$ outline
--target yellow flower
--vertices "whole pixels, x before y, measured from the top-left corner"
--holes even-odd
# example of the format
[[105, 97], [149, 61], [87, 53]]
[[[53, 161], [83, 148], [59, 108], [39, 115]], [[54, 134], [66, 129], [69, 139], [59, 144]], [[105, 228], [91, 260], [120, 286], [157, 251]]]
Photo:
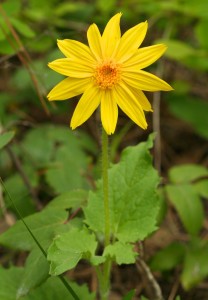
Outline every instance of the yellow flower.
[[87, 31], [88, 42], [89, 46], [74, 40], [67, 39], [63, 40], [58, 40], [58, 47], [66, 57], [54, 61], [49, 63], [49, 67], [59, 73], [68, 76], [52, 89], [48, 95], [48, 100], [64, 100], [82, 94], [72, 117], [70, 126], [74, 129], [84, 123], [100, 105], [102, 124], [107, 134], [113, 134], [116, 127], [118, 115], [118, 107], [143, 129], [147, 129], [147, 123], [145, 118], [144, 111], [152, 111], [151, 105], [142, 91], [156, 91], [160, 90], [167, 91], [172, 90], [171, 86], [161, 79], [152, 74], [142, 70], [157, 60], [166, 51], [166, 46], [162, 44], [146, 47], [138, 49], [145, 37], [148, 25], [147, 22], [143, 22], [128, 30], [121, 36], [120, 27], [120, 21], [121, 13], [118, 13], [110, 19], [105, 28], [102, 37], [96, 24], [92, 24]]

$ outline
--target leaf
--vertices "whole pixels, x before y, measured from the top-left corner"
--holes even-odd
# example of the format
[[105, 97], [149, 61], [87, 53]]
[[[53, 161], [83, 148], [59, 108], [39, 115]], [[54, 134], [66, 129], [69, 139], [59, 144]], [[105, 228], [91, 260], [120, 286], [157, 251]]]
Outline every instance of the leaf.
[[[32, 291], [31, 292], [28, 296], [23, 297], [22, 300], [61, 300], [65, 299], [70, 300], [74, 300], [74, 296], [73, 298], [66, 288], [60, 281], [57, 277], [51, 277], [43, 284], [38, 288]], [[86, 285], [81, 286], [75, 283], [71, 282], [70, 281], [70, 285], [78, 296], [80, 300], [95, 300], [95, 295], [94, 293], [90, 293]], [[9, 300], [13, 300], [16, 298], [11, 298], [13, 299], [7, 299]]]
[[105, 262], [106, 260], [107, 259], [103, 256], [93, 255], [95, 256], [91, 256], [90, 258], [90, 262], [93, 266], [97, 266]]
[[208, 243], [203, 241], [198, 240], [191, 244], [190, 244], [185, 257], [184, 265], [183, 270], [181, 276], [181, 282], [185, 290], [188, 290], [195, 286], [200, 282], [206, 277], [208, 276]]
[[[52, 39], [48, 36], [42, 35], [41, 37], [39, 34], [38, 39], [39, 42], [37, 44], [37, 39], [31, 39], [27, 47], [28, 49], [29, 50], [36, 53], [40, 52], [41, 53], [47, 53], [50, 48], [50, 52], [53, 46], [53, 42]], [[48, 73], [47, 77], [47, 81], [50, 80], [52, 79], [48, 77], [50, 76]], [[48, 85], [45, 87], [48, 88]], [[42, 62], [43, 64], [43, 61]]]
[[183, 61], [183, 59], [192, 55], [195, 54], [196, 50], [186, 43], [182, 41], [171, 39], [161, 39], [156, 41], [158, 42], [156, 43], [162, 43], [166, 45], [167, 45], [167, 50], [165, 53], [165, 55], [169, 58], [184, 62]]
[[1, 266], [0, 268], [0, 279], [1, 277], [0, 284], [0, 299], [5, 300], [12, 300], [16, 299], [16, 292], [22, 276], [23, 270], [22, 268], [11, 267], [10, 269], [3, 269]]
[[[144, 239], [146, 237], [156, 229], [156, 220], [159, 208], [159, 199], [156, 192], [156, 188], [159, 182], [159, 177], [152, 165], [151, 157], [148, 150], [152, 145], [152, 137], [146, 143], [142, 143], [136, 146], [127, 148], [123, 151], [120, 163], [113, 165], [109, 171], [109, 190], [110, 214], [111, 234], [123, 243], [134, 242]], [[102, 181], [100, 179], [97, 183], [97, 191], [89, 193], [88, 206], [84, 210], [86, 221], [90, 228], [96, 232], [104, 233], [104, 218], [103, 195]]]
[[59, 148], [56, 152], [55, 161], [54, 165], [47, 170], [46, 175], [46, 180], [53, 188], [57, 193], [60, 193], [68, 191], [72, 189], [82, 188], [87, 188], [88, 184], [87, 183], [86, 176], [84, 176], [87, 168], [87, 163], [86, 156], [78, 148], [75, 152], [70, 151], [71, 147], [70, 148], [66, 145]]
[[192, 185], [187, 183], [182, 183], [184, 184], [172, 185], [168, 185], [166, 186], [166, 190], [168, 197], [170, 201], [174, 206], [178, 213], [185, 228], [189, 234], [193, 235], [197, 235], [201, 229], [202, 227], [204, 217], [204, 213], [202, 204], [199, 196]]
[[153, 271], [167, 271], [172, 269], [178, 265], [180, 263], [181, 263], [185, 253], [185, 249], [183, 244], [175, 242], [169, 245], [165, 248], [157, 252], [150, 261], [150, 266]]
[[[57, 277], [52, 277], [54, 278], [49, 278], [46, 282], [39, 287], [33, 290], [27, 295], [20, 298], [23, 300], [61, 300], [65, 299], [69, 300], [73, 300], [75, 299], [71, 296], [66, 288]], [[4, 269], [0, 266], [0, 300], [12, 300], [16, 299], [16, 292], [19, 284], [22, 278], [23, 270], [22, 268], [17, 268], [13, 267], [9, 269]], [[95, 296], [94, 293], [90, 293], [86, 285], [81, 286], [75, 283], [70, 282], [70, 285], [78, 296], [80, 300], [84, 299], [85, 300], [95, 300]]]
[[[195, 56], [189, 57], [185, 60], [184, 61], [187, 68], [192, 69], [197, 72], [200, 73], [206, 72], [208, 71], [208, 67], [207, 52], [205, 49], [199, 49], [197, 54]], [[204, 101], [206, 103], [203, 99], [202, 97], [202, 101]]]
[[[43, 125], [31, 130], [26, 134], [22, 144], [23, 149], [26, 154], [28, 153], [30, 159], [32, 159], [35, 164], [39, 167], [45, 167], [51, 160], [57, 148], [57, 144], [63, 144], [67, 139], [71, 139], [71, 132], [65, 128], [58, 126], [56, 127], [52, 125]], [[36, 144], [36, 147], [34, 147], [34, 140]], [[72, 142], [73, 144], [73, 139]]]
[[132, 290], [128, 292], [123, 298], [123, 300], [132, 300], [135, 294], [135, 290]]
[[168, 104], [171, 111], [175, 116], [185, 121], [190, 124], [197, 133], [201, 136], [206, 139], [208, 139], [208, 120], [207, 115], [208, 107], [208, 103], [199, 98], [192, 98], [182, 94], [183, 95], [177, 96], [173, 96], [169, 97]]
[[3, 40], [1, 41], [0, 39], [0, 54], [7, 55], [12, 55], [16, 53], [17, 52], [19, 51], [15, 49], [19, 49], [19, 47], [16, 42], [15, 40], [13, 44], [15, 46], [13, 47], [9, 44], [7, 40]]
[[[49, 210], [49, 209], [29, 216], [24, 219], [27, 224], [37, 239], [45, 249], [51, 242], [54, 236], [56, 231], [63, 225], [67, 218], [67, 212], [61, 210], [57, 210], [55, 214], [53, 209]], [[7, 231], [0, 235], [0, 244], [13, 249], [23, 250], [27, 250], [29, 251], [36, 245], [23, 223], [19, 220], [11, 227]]]
[[201, 180], [195, 183], [194, 184], [193, 186], [197, 193], [202, 197], [208, 199], [208, 179], [204, 179], [206, 180]]
[[[77, 137], [70, 129], [62, 126], [56, 126], [48, 124], [44, 124], [34, 129], [29, 131], [26, 135], [22, 144], [26, 152], [30, 154], [30, 158], [32, 158], [35, 162], [37, 164], [42, 167], [49, 163], [55, 154], [57, 149], [61, 146], [65, 145], [70, 146], [68, 150], [74, 153], [78, 150], [80, 153], [80, 146], [81, 141]], [[36, 141], [36, 147], [34, 147], [34, 141]]]
[[110, 258], [115, 260], [118, 265], [125, 264], [131, 264], [135, 263], [137, 253], [133, 251], [133, 245], [129, 244], [125, 244], [120, 242], [114, 242], [116, 243], [107, 246], [104, 251], [103, 255], [106, 257], [112, 257]]
[[10, 132], [6, 132], [0, 135], [0, 149], [7, 145], [13, 138], [15, 134], [15, 132], [13, 131], [8, 131]]
[[194, 164], [183, 164], [185, 165], [177, 166], [176, 166], [170, 169], [169, 174], [169, 178], [172, 183], [175, 183], [190, 182], [200, 178], [201, 177], [208, 176], [208, 169], [202, 166]]
[[183, 2], [183, 6], [180, 6], [180, 12], [182, 12], [188, 15], [189, 16], [195, 17], [199, 17], [200, 19], [204, 18], [207, 19], [208, 17], [207, 4], [207, 0], [202, 0], [198, 1], [194, 0], [186, 0], [184, 4]]
[[87, 230], [82, 230], [74, 229], [67, 232], [56, 237], [51, 245], [48, 250], [48, 259], [50, 262], [50, 275], [58, 275], [62, 273], [75, 267], [80, 260], [84, 258], [89, 258], [94, 255], [95, 251], [97, 247], [97, 243], [94, 235], [89, 233]]
[[17, 293], [17, 299], [21, 298], [22, 296], [27, 295], [30, 291], [38, 286], [43, 282], [49, 277], [49, 264], [47, 260], [44, 256], [42, 252], [38, 248], [34, 248], [27, 258], [26, 263], [19, 287]]
[[18, 14], [21, 10], [21, 2], [19, 2], [15, 0], [11, 0], [7, 1], [3, 3], [2, 2], [2, 6], [8, 16], [14, 15]]
[[18, 19], [14, 18], [10, 18], [10, 21], [14, 27], [19, 33], [28, 38], [33, 38], [35, 36], [35, 32], [25, 23], [24, 23]]
[[69, 210], [70, 208], [74, 208], [76, 209], [82, 206], [83, 205], [85, 205], [88, 193], [87, 191], [79, 189], [80, 190], [74, 190], [67, 192], [63, 193], [55, 198], [51, 201], [49, 203], [46, 208], [47, 209], [60, 209]]
[[[88, 163], [88, 158], [82, 148], [82, 143], [78, 137], [67, 128], [59, 126], [45, 125], [30, 131], [26, 136], [23, 142], [24, 151], [28, 154], [27, 159], [32, 159], [38, 168], [44, 168], [46, 179], [49, 185], [54, 189], [56, 193], [60, 193], [68, 191], [72, 189], [89, 187], [89, 185], [85, 175]], [[36, 147], [34, 147], [34, 140], [36, 143]]]
[[195, 28], [195, 33], [198, 40], [201, 46], [202, 47], [208, 49], [207, 30], [208, 32], [208, 20], [204, 19], [206, 20], [200, 20]]
[[[6, 179], [5, 181], [5, 185], [6, 189], [9, 193], [15, 204], [18, 208], [21, 213], [22, 216], [24, 217], [31, 214], [35, 212], [35, 204], [22, 178], [19, 174], [14, 174]], [[35, 175], [30, 172], [27, 172], [29, 171], [24, 169], [26, 175], [30, 177], [30, 181], [33, 187], [36, 186], [37, 182], [37, 175], [33, 177], [28, 175]], [[7, 209], [8, 208], [16, 213], [11, 203], [9, 196], [5, 193], [5, 201], [7, 205]]]

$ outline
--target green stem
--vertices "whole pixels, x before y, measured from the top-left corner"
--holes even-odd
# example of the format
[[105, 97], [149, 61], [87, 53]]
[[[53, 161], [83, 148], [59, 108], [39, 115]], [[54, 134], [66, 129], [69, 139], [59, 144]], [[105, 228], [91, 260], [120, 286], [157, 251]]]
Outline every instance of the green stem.
[[[110, 243], [110, 216], [109, 195], [109, 190], [108, 171], [109, 163], [108, 142], [108, 136], [104, 130], [103, 128], [102, 131], [102, 167], [103, 189], [103, 195], [104, 213], [104, 217], [105, 227], [104, 231], [105, 243], [105, 247], [107, 247]], [[112, 263], [108, 258], [102, 267], [102, 271], [100, 273], [99, 271], [100, 290], [101, 300], [108, 300], [110, 281], [110, 272]]]
[[110, 242], [110, 215], [109, 200], [109, 196], [108, 177], [109, 157], [108, 152], [108, 136], [104, 130], [103, 128], [102, 131], [102, 168], [103, 188], [103, 192], [104, 210], [105, 230], [105, 248]]

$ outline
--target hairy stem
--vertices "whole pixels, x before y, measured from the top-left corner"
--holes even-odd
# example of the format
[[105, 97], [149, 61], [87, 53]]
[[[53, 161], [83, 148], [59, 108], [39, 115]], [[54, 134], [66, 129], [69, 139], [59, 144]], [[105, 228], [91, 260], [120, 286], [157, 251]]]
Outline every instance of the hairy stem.
[[102, 168], [103, 188], [103, 192], [104, 210], [105, 230], [105, 248], [110, 242], [110, 215], [109, 200], [109, 196], [108, 177], [109, 156], [108, 153], [108, 136], [104, 130], [103, 128], [102, 131]]
[[[104, 213], [104, 217], [105, 227], [104, 231], [105, 243], [105, 247], [107, 247], [110, 243], [110, 217], [109, 196], [109, 192], [108, 171], [109, 163], [108, 142], [108, 136], [104, 130], [103, 128], [102, 131], [102, 168], [103, 190], [103, 195]], [[107, 259], [99, 273], [100, 288], [100, 292], [101, 300], [107, 300], [108, 298], [109, 293], [110, 277], [110, 273], [112, 262], [108, 259]]]

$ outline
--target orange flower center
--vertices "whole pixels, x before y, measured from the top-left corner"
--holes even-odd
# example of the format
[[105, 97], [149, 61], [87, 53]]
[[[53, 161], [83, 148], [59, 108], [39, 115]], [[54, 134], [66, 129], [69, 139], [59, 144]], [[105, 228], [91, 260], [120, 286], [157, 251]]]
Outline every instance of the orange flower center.
[[117, 64], [111, 61], [107, 62], [103, 62], [98, 65], [95, 70], [95, 74], [94, 76], [96, 84], [102, 89], [110, 89], [116, 84], [117, 84], [120, 79], [120, 66]]

